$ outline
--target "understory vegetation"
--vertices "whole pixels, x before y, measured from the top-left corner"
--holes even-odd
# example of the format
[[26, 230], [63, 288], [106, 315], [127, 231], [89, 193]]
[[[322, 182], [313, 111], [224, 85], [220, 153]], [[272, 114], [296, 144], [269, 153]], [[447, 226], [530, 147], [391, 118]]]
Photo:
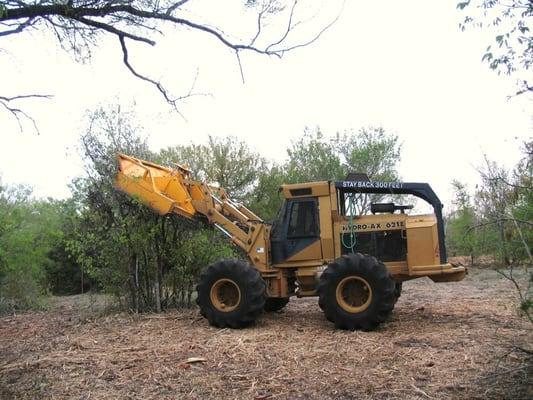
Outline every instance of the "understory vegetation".
[[[533, 142], [525, 142], [522, 149], [522, 158], [511, 171], [485, 158], [485, 164], [478, 168], [480, 182], [472, 193], [464, 183], [457, 180], [452, 181], [454, 193], [453, 208], [447, 219], [447, 246], [450, 255], [468, 256], [470, 266], [479, 263], [495, 265], [500, 273], [513, 282], [520, 299], [520, 309], [533, 323], [533, 304], [532, 289], [533, 279], [531, 245], [533, 241]], [[515, 278], [517, 268], [523, 269], [529, 278], [525, 287]]]

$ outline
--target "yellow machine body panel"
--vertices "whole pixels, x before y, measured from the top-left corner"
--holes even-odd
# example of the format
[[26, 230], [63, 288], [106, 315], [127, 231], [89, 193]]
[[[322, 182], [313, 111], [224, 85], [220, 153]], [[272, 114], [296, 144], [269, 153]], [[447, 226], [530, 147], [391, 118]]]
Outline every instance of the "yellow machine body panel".
[[437, 229], [437, 221], [433, 215], [419, 215], [406, 220], [405, 225], [407, 236], [407, 262], [410, 268], [419, 266], [430, 265], [439, 265], [439, 247]]

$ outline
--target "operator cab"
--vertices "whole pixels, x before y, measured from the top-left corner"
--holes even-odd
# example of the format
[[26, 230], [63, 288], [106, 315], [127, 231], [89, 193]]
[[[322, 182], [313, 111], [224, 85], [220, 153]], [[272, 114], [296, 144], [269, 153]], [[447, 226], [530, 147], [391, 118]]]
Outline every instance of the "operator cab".
[[[273, 225], [271, 236], [271, 246], [272, 264], [280, 263], [291, 258], [294, 255], [311, 246], [320, 245], [320, 230], [317, 198], [309, 197], [297, 199], [289, 199], [285, 200], [281, 207], [276, 220]], [[310, 252], [309, 258], [315, 258], [317, 254]]]

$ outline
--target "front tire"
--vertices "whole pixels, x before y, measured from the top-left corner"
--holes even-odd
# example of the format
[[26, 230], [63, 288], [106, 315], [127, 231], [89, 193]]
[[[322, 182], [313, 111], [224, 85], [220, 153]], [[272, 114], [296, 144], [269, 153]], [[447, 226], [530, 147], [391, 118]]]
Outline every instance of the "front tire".
[[210, 325], [222, 328], [228, 327], [238, 329], [243, 328], [253, 323], [262, 311], [265, 304], [265, 293], [266, 285], [259, 272], [245, 262], [238, 260], [222, 260], [208, 267], [202, 275], [196, 288], [198, 295], [196, 300], [202, 315], [208, 320]]
[[395, 289], [395, 283], [385, 265], [373, 256], [358, 254], [346, 254], [332, 262], [321, 275], [317, 289], [319, 296], [319, 304], [328, 320], [334, 323], [336, 328], [350, 330], [362, 329], [367, 331], [375, 329], [379, 324], [385, 321], [392, 311], [396, 302]]

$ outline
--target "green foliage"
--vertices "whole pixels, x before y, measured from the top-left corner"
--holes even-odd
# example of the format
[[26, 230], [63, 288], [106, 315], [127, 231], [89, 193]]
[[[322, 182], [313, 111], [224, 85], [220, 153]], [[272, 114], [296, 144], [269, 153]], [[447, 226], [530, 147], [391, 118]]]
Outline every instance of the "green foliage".
[[342, 134], [338, 134], [335, 141], [335, 146], [342, 156], [344, 175], [350, 172], [362, 172], [367, 174], [371, 180], [386, 181], [395, 181], [399, 179], [397, 170], [400, 159], [401, 145], [397, 136], [386, 133], [384, 129], [380, 127], [361, 128], [358, 132], [351, 131], [347, 131]]
[[449, 255], [469, 255], [472, 265], [477, 254], [478, 240], [478, 236], [473, 234], [472, 230], [474, 229], [477, 223], [475, 212], [468, 190], [465, 184], [457, 180], [452, 180], [452, 186], [454, 193], [454, 199], [452, 200], [453, 210], [448, 217], [446, 242]]
[[345, 170], [343, 169], [339, 151], [336, 147], [334, 141], [325, 137], [319, 127], [313, 131], [306, 127], [303, 135], [297, 140], [293, 142], [291, 147], [287, 151], [288, 155], [288, 159], [285, 166], [287, 181], [286, 183], [293, 183], [334, 180], [341, 180], [345, 175]]
[[491, 255], [503, 265], [520, 264], [529, 260], [529, 253], [533, 237], [531, 228], [533, 217], [533, 197], [531, 193], [531, 163], [530, 159], [531, 155], [527, 155], [516, 167], [512, 174], [491, 161], [486, 160], [486, 165], [479, 169], [481, 181], [474, 194], [475, 205], [473, 205], [465, 185], [457, 181], [452, 182], [455, 194], [454, 209], [448, 217], [448, 243], [452, 252], [462, 255]]
[[69, 240], [76, 230], [79, 219], [77, 205], [73, 198], [56, 203], [61, 221], [59, 232], [54, 239], [51, 247], [47, 254], [48, 259], [44, 264], [44, 268], [46, 275], [47, 286], [52, 293], [58, 295], [78, 294], [97, 289], [96, 282], [87, 275], [68, 249]]
[[[462, 255], [470, 255], [473, 261], [475, 255], [489, 256], [500, 266], [502, 275], [511, 280], [516, 288], [520, 298], [519, 308], [533, 322], [532, 309], [533, 259], [531, 253], [533, 238], [533, 142], [525, 142], [523, 148], [523, 157], [512, 171], [508, 171], [495, 163], [487, 159], [479, 171], [481, 181], [474, 195], [476, 205], [472, 204], [466, 187], [457, 181], [453, 182], [455, 193], [454, 212], [449, 216], [447, 240], [451, 251]], [[518, 267], [524, 268], [530, 279], [526, 287], [520, 286], [512, 271]]]
[[46, 266], [52, 267], [55, 261], [49, 257], [49, 253], [58, 239], [61, 235], [61, 214], [59, 203], [53, 200], [36, 200], [31, 197], [31, 191], [28, 187], [20, 186], [1, 186], [0, 192], [0, 296], [4, 311], [40, 307], [40, 296], [46, 292], [47, 286]]
[[185, 146], [176, 146], [161, 150], [160, 159], [168, 165], [178, 160], [182, 163], [186, 163], [192, 171], [196, 179], [212, 183], [217, 183], [231, 194], [234, 199], [241, 200], [245, 198], [250, 194], [257, 182], [257, 177], [266, 167], [266, 160], [257, 153], [251, 150], [246, 143], [231, 136], [220, 138], [209, 136], [208, 145], [198, 145], [192, 144]]
[[398, 179], [397, 167], [400, 160], [401, 147], [397, 136], [386, 133], [383, 128], [363, 128], [357, 131], [347, 131], [338, 134], [333, 138], [326, 138], [318, 127], [313, 131], [306, 128], [302, 137], [292, 143], [292, 147], [287, 150], [289, 157], [285, 166], [287, 177], [290, 183], [326, 180], [342, 180], [349, 172], [365, 173], [373, 180], [393, 181]]
[[227, 240], [211, 229], [207, 229], [203, 228], [196, 231], [192, 231], [187, 234], [187, 238], [182, 243], [179, 249], [174, 249], [174, 255], [178, 261], [177, 267], [170, 271], [165, 280], [165, 286], [172, 288], [170, 296], [168, 296], [167, 304], [175, 306], [185, 305], [190, 307], [195, 284], [199, 281], [200, 274], [207, 266], [221, 259], [239, 258], [239, 254], [232, 248], [228, 245]]
[[[302, 137], [292, 143], [292, 147], [287, 150], [289, 157], [284, 167], [286, 174], [286, 182], [291, 183], [316, 181], [343, 180], [350, 172], [365, 173], [373, 180], [394, 181], [399, 179], [397, 170], [400, 159], [401, 147], [396, 136], [388, 133], [382, 128], [363, 128], [357, 131], [347, 131], [338, 134], [333, 138], [326, 138], [318, 126], [314, 131], [306, 128]], [[371, 202], [379, 201], [384, 197], [380, 195], [367, 195], [356, 198], [357, 213], [366, 213]]]
[[281, 185], [288, 182], [288, 178], [282, 166], [280, 166], [275, 164], [259, 173], [257, 186], [247, 200], [247, 204], [254, 213], [266, 221], [272, 221], [276, 218], [277, 213], [281, 206], [282, 202], [282, 197], [279, 191]]
[[[521, 77], [522, 73], [526, 76], [533, 63], [533, 37], [530, 26], [533, 15], [533, 2], [529, 0], [470, 0], [457, 3], [457, 8], [461, 10], [471, 10], [471, 14], [478, 13], [480, 17], [470, 15], [466, 16], [460, 26], [464, 30], [467, 26], [472, 25], [482, 28], [490, 27], [497, 32], [494, 39], [494, 43], [487, 47], [482, 60], [488, 63], [489, 67], [499, 73]], [[518, 95], [533, 90], [530, 79], [526, 78], [520, 78]]]

